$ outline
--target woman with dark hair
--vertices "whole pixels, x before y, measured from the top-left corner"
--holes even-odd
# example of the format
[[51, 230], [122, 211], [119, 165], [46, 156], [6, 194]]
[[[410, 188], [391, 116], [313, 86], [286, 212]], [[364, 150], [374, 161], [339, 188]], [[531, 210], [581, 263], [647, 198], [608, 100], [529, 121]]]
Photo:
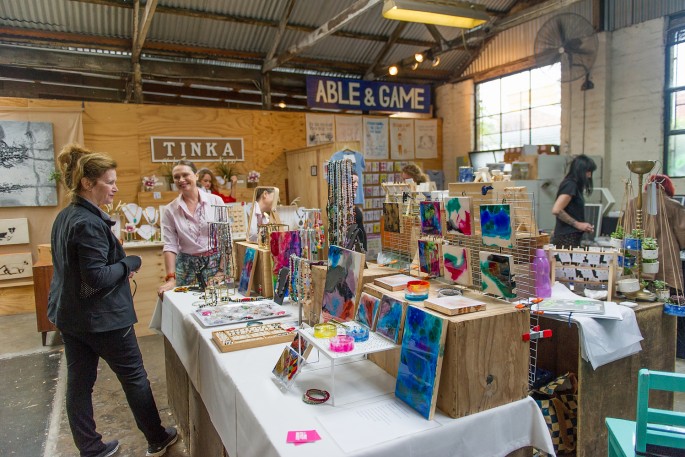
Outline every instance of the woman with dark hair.
[[551, 243], [559, 247], [579, 247], [583, 233], [594, 231], [594, 225], [584, 221], [584, 194], [590, 195], [593, 191], [592, 174], [597, 168], [595, 162], [586, 155], [575, 156], [571, 163], [567, 174], [560, 184], [556, 199], [551, 212], [556, 216], [556, 225], [552, 236]]
[[178, 436], [174, 427], [164, 428], [154, 399], [133, 326], [137, 321], [129, 281], [140, 268], [142, 262], [140, 256], [127, 256], [120, 242], [110, 228], [115, 224], [98, 206], [111, 204], [117, 191], [116, 162], [109, 156], [89, 151], [76, 144], [64, 146], [57, 160], [71, 203], [59, 213], [52, 227], [51, 241], [54, 272], [48, 300], [48, 318], [61, 331], [67, 364], [66, 411], [75, 444], [82, 457], [110, 457], [119, 450], [118, 440], [103, 442], [102, 435], [97, 432], [93, 412], [92, 391], [97, 378], [99, 358], [104, 359], [120, 381], [137, 425], [149, 443], [146, 456], [162, 456]]
[[163, 250], [166, 273], [165, 282], [157, 289], [160, 298], [166, 290], [171, 290], [177, 286], [186, 286], [194, 283], [200, 274], [205, 283], [220, 270], [220, 254], [216, 249], [208, 250], [209, 242], [209, 221], [213, 213], [212, 206], [224, 206], [220, 197], [201, 191], [198, 187], [197, 169], [191, 161], [181, 160], [172, 169], [173, 180], [179, 191], [179, 196], [166, 206], [161, 221], [164, 245]]

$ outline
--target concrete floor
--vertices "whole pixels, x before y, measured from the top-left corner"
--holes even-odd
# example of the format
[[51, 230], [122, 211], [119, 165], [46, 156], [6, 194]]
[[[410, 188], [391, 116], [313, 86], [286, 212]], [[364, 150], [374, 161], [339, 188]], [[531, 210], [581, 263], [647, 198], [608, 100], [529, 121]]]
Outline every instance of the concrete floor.
[[[40, 333], [36, 331], [35, 315], [31, 314], [0, 317], [0, 425], [0, 456], [35, 457], [67, 457], [78, 456], [78, 452], [73, 442], [65, 411], [66, 367], [61, 340], [55, 332], [48, 333], [47, 346], [42, 346]], [[140, 457], [145, 455], [147, 443], [141, 432], [137, 429], [119, 382], [106, 363], [101, 361], [93, 395], [96, 422], [104, 440], [117, 439], [121, 442], [117, 457]], [[147, 336], [138, 339], [155, 398], [164, 426], [173, 426], [175, 422], [167, 403], [163, 341], [161, 336]], [[167, 457], [188, 457], [186, 446], [179, 437], [179, 441], [166, 452]]]

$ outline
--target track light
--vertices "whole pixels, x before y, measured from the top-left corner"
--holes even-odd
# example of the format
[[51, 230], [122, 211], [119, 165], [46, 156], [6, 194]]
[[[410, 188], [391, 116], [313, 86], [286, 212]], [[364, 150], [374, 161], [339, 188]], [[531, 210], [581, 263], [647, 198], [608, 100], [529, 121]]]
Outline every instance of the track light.
[[416, 62], [419, 63], [423, 62], [424, 60], [424, 55], [421, 53], [416, 53], [414, 56]]
[[384, 0], [382, 16], [388, 19], [456, 27], [469, 29], [487, 22], [490, 18], [483, 5], [474, 4], [469, 2], [438, 0]]
[[393, 65], [389, 67], [388, 71], [389, 75], [394, 76], [398, 74], [398, 67], [395, 65]]
[[431, 66], [434, 67], [438, 66], [440, 63], [440, 58], [441, 57], [437, 56], [432, 60]]
[[280, 101], [277, 106], [282, 109], [286, 108], [287, 105], [286, 104], [284, 101]]
[[411, 68], [412, 70], [416, 70], [418, 68], [419, 64], [419, 62], [415, 62], [411, 65]]

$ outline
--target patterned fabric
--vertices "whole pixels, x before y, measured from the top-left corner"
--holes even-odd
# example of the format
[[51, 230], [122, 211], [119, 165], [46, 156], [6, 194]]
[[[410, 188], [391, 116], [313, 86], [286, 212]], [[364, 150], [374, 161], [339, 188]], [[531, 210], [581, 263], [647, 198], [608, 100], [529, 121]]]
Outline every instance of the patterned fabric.
[[554, 234], [551, 239], [551, 244], [554, 244], [557, 248], [576, 247], [580, 247], [581, 241], [583, 234], [582, 232], [575, 232], [568, 234], [559, 234], [561, 235]]
[[197, 283], [196, 273], [201, 272], [204, 282], [207, 283], [209, 279], [218, 273], [220, 264], [220, 253], [216, 253], [208, 256], [197, 256], [181, 253], [178, 254], [176, 260], [176, 286], [187, 286]]
[[[577, 411], [578, 407], [577, 400], [577, 381], [574, 373], [566, 373], [533, 393], [548, 398], [535, 398], [536, 402], [540, 408], [549, 430], [556, 453], [560, 454], [573, 452], [576, 446], [577, 426]], [[564, 392], [570, 392], [561, 394], [559, 390], [567, 386], [570, 382], [572, 389]]]

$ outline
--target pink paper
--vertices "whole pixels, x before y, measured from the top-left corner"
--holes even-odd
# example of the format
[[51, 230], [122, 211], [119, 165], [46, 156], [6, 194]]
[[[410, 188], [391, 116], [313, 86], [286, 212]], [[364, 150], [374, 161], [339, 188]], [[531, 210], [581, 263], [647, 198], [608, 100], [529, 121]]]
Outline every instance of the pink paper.
[[297, 445], [316, 441], [321, 440], [320, 436], [316, 430], [307, 430], [303, 431], [288, 431], [286, 443], [293, 443]]

